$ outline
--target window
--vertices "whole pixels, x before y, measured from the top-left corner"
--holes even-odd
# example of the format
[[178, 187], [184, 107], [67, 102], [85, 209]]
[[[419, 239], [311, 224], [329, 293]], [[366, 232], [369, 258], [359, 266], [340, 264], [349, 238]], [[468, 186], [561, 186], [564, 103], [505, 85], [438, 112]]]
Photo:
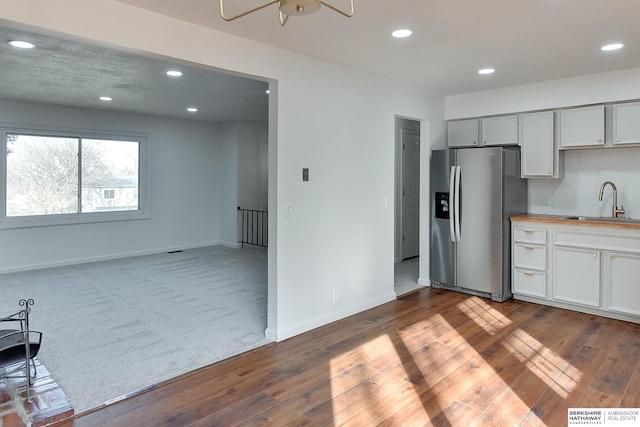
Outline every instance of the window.
[[145, 211], [146, 202], [139, 197], [145, 195], [144, 162], [145, 140], [139, 136], [134, 137], [83, 135], [77, 133], [66, 135], [57, 132], [45, 133], [4, 129], [6, 154], [4, 162], [6, 174], [3, 178], [3, 208], [2, 228], [102, 221], [148, 217]]

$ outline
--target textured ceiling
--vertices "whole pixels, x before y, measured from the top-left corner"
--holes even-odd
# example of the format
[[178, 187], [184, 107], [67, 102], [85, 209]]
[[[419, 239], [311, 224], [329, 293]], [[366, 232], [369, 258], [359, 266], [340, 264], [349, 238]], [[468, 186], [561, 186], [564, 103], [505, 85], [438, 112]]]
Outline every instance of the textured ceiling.
[[[279, 25], [277, 7], [273, 5], [232, 22], [225, 22], [219, 17], [218, 0], [117, 0], [127, 4], [327, 61], [426, 88], [444, 95], [450, 95], [636, 67], [640, 67], [640, 0], [355, 0], [355, 15], [347, 19], [325, 7], [311, 16], [291, 17], [284, 28]], [[262, 4], [265, 0], [226, 0], [228, 15]], [[602, 53], [599, 46], [619, 39], [628, 45], [623, 51]], [[390, 37], [391, 31], [401, 27], [411, 28], [414, 33], [411, 38], [398, 40]], [[488, 66], [496, 68], [496, 74], [480, 77], [475, 71]], [[331, 4], [347, 9], [350, 0], [326, 0]]]
[[[640, 31], [638, 27], [640, 0], [355, 0], [355, 16], [349, 20], [325, 7], [315, 14], [290, 19], [285, 27], [280, 27], [276, 4], [230, 23], [219, 18], [218, 0], [116, 0], [122, 3], [275, 46], [386, 78], [425, 88], [443, 96], [623, 69], [640, 67]], [[11, 28], [0, 20], [0, 98], [15, 99], [215, 121], [236, 120], [268, 120], [267, 83], [222, 73], [193, 64], [179, 63], [171, 59], [118, 50], [57, 35], [29, 33]], [[263, 0], [227, 0], [229, 15], [260, 4]], [[5, 41], [26, 37], [38, 45], [37, 49], [23, 52], [10, 48]], [[627, 46], [621, 51], [602, 53], [598, 47], [611, 41], [623, 41]], [[393, 39], [388, 34], [399, 27], [411, 28], [415, 33], [409, 39]], [[165, 73], [168, 68], [179, 68], [185, 73], [181, 79], [169, 79]], [[498, 69], [494, 75], [480, 76], [475, 71], [488, 66]], [[345, 9], [350, 0], [332, 0], [332, 4]], [[107, 94], [115, 99], [110, 103], [100, 103], [97, 98]], [[192, 104], [200, 111], [193, 116], [184, 110]]]
[[[266, 121], [268, 116], [268, 96], [265, 92], [268, 87], [267, 83], [219, 72], [189, 64], [112, 49], [92, 44], [0, 26], [0, 67], [2, 74], [0, 81], [0, 98], [64, 105], [212, 121], [243, 120], [255, 120]], [[6, 43], [10, 40], [28, 40], [36, 44], [37, 48], [28, 50], [13, 48]], [[172, 78], [166, 75], [168, 69], [177, 69], [185, 73], [179, 78]], [[106, 103], [99, 100], [102, 95], [112, 97], [113, 101]], [[186, 107], [197, 106], [198, 113], [187, 113]]]

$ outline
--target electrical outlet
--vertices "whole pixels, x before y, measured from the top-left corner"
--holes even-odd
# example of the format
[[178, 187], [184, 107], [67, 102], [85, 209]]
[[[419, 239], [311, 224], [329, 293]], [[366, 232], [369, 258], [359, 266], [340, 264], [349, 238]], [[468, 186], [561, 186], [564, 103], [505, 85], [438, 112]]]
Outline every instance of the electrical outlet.
[[541, 196], [541, 204], [544, 205], [549, 205], [550, 203], [550, 197], [548, 193], [543, 193]]
[[339, 296], [338, 291], [334, 289], [333, 292], [333, 303], [335, 304], [339, 298]]

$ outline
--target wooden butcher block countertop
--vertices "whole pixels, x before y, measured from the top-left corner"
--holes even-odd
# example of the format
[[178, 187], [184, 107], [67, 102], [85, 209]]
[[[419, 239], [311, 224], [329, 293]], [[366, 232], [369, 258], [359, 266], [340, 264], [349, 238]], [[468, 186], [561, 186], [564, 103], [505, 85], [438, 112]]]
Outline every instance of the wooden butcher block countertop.
[[575, 215], [555, 215], [533, 214], [526, 214], [522, 215], [513, 216], [510, 218], [512, 222], [535, 222], [559, 224], [574, 225], [581, 226], [622, 228], [631, 229], [636, 229], [640, 230], [640, 220], [636, 219], [618, 218], [594, 217], [584, 217]]

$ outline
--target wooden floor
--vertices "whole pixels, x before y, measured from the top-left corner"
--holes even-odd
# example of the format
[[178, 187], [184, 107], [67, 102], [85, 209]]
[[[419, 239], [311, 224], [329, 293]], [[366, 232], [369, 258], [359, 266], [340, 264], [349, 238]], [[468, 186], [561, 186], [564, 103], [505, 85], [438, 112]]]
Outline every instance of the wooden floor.
[[343, 425], [360, 426], [465, 426], [564, 425], [569, 407], [640, 407], [640, 325], [512, 300], [501, 303], [453, 292], [426, 289], [401, 299], [299, 336], [217, 364], [163, 385], [151, 391], [80, 416], [57, 426], [231, 426], [236, 425], [315, 426]]

